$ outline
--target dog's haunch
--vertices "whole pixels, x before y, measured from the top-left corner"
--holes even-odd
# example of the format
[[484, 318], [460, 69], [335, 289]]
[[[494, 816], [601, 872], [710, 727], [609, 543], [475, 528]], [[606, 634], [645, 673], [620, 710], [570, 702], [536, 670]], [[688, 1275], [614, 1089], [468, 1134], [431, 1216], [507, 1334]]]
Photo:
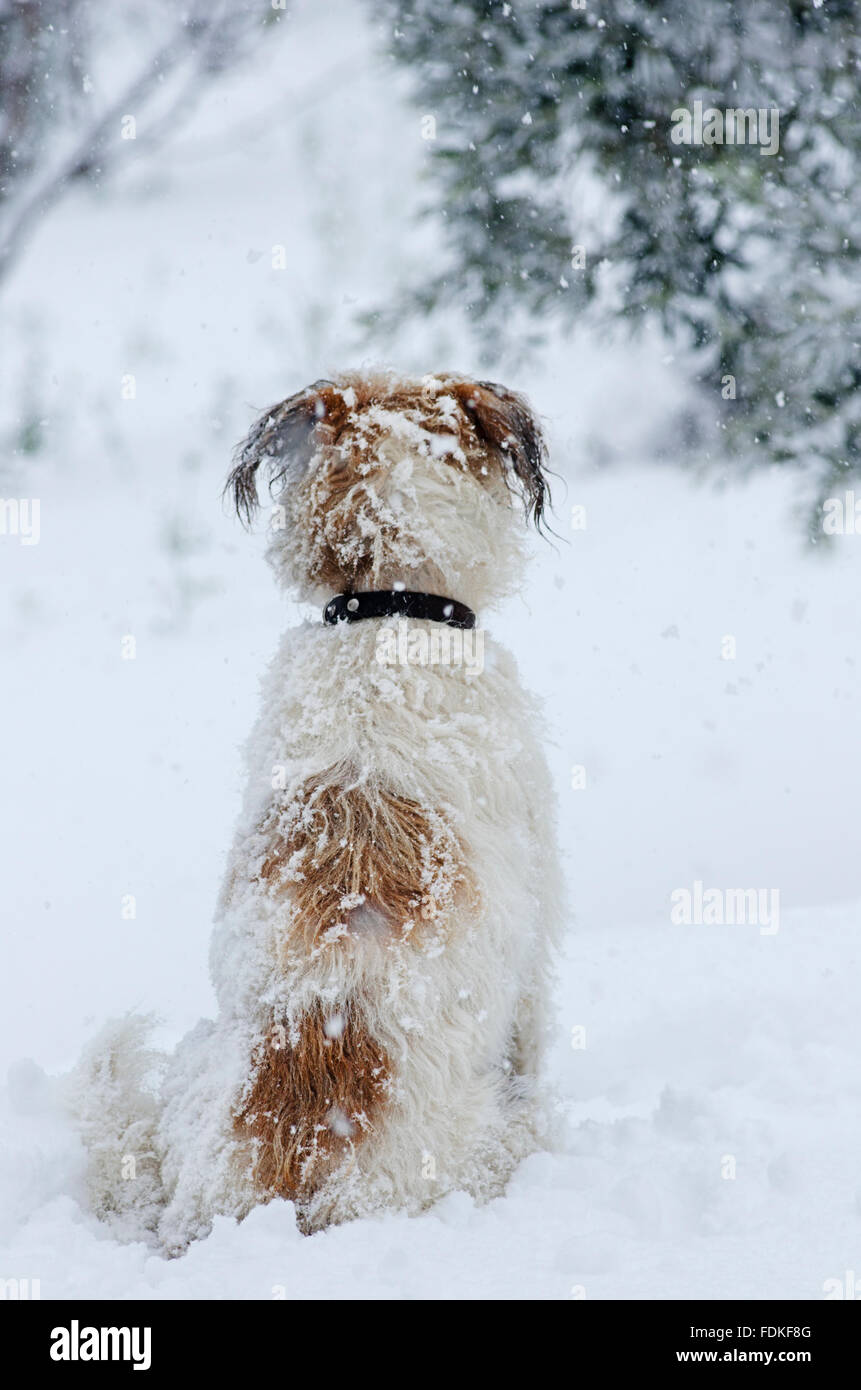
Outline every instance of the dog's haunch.
[[250, 1082], [235, 1115], [234, 1134], [251, 1147], [249, 1156], [255, 1184], [266, 1195], [293, 1198], [310, 1196], [339, 1162], [373, 1128], [385, 1105], [390, 1079], [390, 1064], [383, 1049], [374, 1041], [363, 1018], [361, 1004], [355, 1001], [325, 1007], [319, 1002], [313, 1009], [285, 1023], [276, 1023], [258, 1045], [253, 1055]]

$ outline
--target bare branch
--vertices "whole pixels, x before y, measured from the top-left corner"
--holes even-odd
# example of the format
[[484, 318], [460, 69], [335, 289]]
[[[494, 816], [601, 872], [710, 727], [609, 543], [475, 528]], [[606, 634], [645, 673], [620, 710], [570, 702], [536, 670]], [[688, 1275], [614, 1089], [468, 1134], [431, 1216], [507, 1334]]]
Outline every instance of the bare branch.
[[[139, 112], [167, 78], [192, 56], [197, 74], [220, 72], [232, 58], [237, 26], [249, 17], [247, 9], [201, 2], [174, 28], [168, 40], [160, 45], [120, 94], [96, 120], [83, 131], [74, 148], [45, 173], [37, 174], [35, 185], [20, 198], [9, 198], [9, 210], [5, 218], [0, 218], [0, 282], [8, 274], [36, 223], [58, 202], [76, 181], [89, 175], [96, 169], [106, 169], [117, 159], [121, 145], [116, 135], [123, 115]], [[190, 105], [190, 85], [192, 77], [150, 134], [149, 141], [153, 146], [176, 126], [167, 117]], [[111, 154], [112, 142], [117, 146]]]

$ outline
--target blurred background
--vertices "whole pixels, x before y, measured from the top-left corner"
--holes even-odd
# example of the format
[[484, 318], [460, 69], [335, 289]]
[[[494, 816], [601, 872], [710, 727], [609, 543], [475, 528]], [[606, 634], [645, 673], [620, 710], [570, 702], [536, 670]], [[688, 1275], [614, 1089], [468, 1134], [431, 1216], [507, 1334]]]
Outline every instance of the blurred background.
[[[536, 1169], [535, 1191], [557, 1183], [577, 1194], [570, 1230], [592, 1230], [592, 1276], [609, 1296], [637, 1294], [641, 1256], [654, 1290], [742, 1290], [738, 1239], [752, 1212], [764, 1213], [748, 1294], [804, 1294], [847, 1266], [861, 1205], [856, 1150], [846, 1126], [859, 1101], [857, 997], [861, 538], [853, 523], [860, 441], [858, 5], [614, 0], [606, 5], [326, 1], [97, 5], [90, 0], [0, 0], [0, 602], [5, 968], [0, 979], [2, 1061], [62, 1070], [107, 1013], [156, 1008], [170, 1042], [213, 1006], [205, 962], [213, 908], [241, 788], [239, 751], [255, 712], [258, 679], [283, 627], [307, 615], [277, 596], [260, 552], [220, 502], [232, 450], [257, 411], [322, 376], [362, 363], [487, 375], [527, 393], [546, 425], [555, 472], [555, 538], [538, 541], [528, 586], [486, 624], [511, 648], [544, 705], [575, 924], [560, 982], [556, 1081], [580, 1136], [552, 1178]], [[746, 928], [671, 928], [669, 894], [699, 879], [715, 887], [780, 889], [782, 928], [773, 942]], [[780, 110], [780, 148], [674, 144], [670, 113], [694, 102]], [[35, 1164], [13, 1146], [7, 1177], [19, 1207], [65, 1191], [62, 1163]], [[747, 1144], [757, 1176], [735, 1209], [710, 1187], [714, 1153]], [[565, 1239], [534, 1261], [536, 1293], [560, 1297], [583, 1276]], [[663, 1235], [726, 1240], [683, 1274]], [[600, 1040], [583, 1056], [568, 1046], [575, 1024]], [[20, 1105], [40, 1086], [26, 1069], [12, 1089]], [[775, 1235], [796, 1222], [791, 1261]], [[829, 1122], [806, 1129], [825, 1095]], [[618, 1141], [637, 1151], [620, 1175]], [[824, 524], [840, 501], [843, 532]], [[38, 536], [23, 534], [38, 499]]]

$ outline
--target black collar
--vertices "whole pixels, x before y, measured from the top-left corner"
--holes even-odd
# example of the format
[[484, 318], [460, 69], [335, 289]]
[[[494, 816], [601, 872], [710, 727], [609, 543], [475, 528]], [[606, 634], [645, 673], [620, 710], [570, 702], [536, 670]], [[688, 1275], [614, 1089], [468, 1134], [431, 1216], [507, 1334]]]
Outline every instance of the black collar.
[[443, 596], [401, 589], [339, 593], [326, 604], [323, 613], [323, 623], [334, 625], [343, 621], [350, 623], [369, 618], [400, 616], [435, 621], [460, 629], [473, 629], [476, 621], [474, 612], [463, 603]]

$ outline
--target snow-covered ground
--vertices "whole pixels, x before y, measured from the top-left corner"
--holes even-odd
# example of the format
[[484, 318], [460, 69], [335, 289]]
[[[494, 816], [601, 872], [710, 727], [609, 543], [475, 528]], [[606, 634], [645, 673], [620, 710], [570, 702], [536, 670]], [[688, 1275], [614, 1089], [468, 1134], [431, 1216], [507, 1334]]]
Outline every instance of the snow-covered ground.
[[[348, 0], [320, 8], [305, 0], [259, 62], [220, 85], [153, 166], [140, 161], [99, 197], [77, 195], [44, 224], [4, 293], [0, 351], [2, 496], [40, 498], [40, 543], [0, 535], [3, 746], [4, 971], [0, 983], [0, 1060], [9, 1067], [0, 1162], [0, 1278], [39, 1278], [43, 1297], [612, 1298], [822, 1296], [824, 1282], [861, 1268], [861, 962], [859, 537], [839, 538], [828, 556], [802, 541], [792, 481], [776, 475], [716, 486], [656, 462], [653, 443], [686, 393], [682, 361], [654, 340], [627, 348], [585, 331], [534, 361], [494, 372], [528, 392], [546, 421], [558, 473], [556, 544], [538, 543], [529, 588], [487, 623], [517, 654], [525, 680], [543, 696], [575, 917], [557, 979], [558, 1035], [549, 1066], [560, 1114], [557, 1147], [522, 1164], [505, 1197], [480, 1210], [457, 1194], [417, 1220], [391, 1216], [299, 1238], [288, 1205], [273, 1202], [238, 1227], [227, 1221], [177, 1262], [113, 1242], [80, 1208], [82, 1153], [57, 1108], [56, 1081], [103, 1019], [133, 1007], [157, 1010], [167, 1044], [213, 1007], [205, 966], [211, 913], [239, 797], [238, 749], [254, 715], [257, 680], [283, 626], [298, 615], [275, 594], [259, 545], [224, 514], [218, 497], [232, 447], [257, 408], [338, 367], [379, 359], [416, 370], [487, 371], [461, 323], [413, 324], [392, 342], [362, 342], [353, 317], [438, 252], [433, 229], [410, 223], [425, 151], [418, 121]], [[671, 894], [701, 881], [706, 888], [779, 890], [779, 928], [672, 922]], [[12, 455], [22, 424], [43, 437], [37, 453]], [[571, 507], [585, 507], [586, 529], [570, 529]], [[272, 247], [287, 247], [286, 270], [272, 269]]]

